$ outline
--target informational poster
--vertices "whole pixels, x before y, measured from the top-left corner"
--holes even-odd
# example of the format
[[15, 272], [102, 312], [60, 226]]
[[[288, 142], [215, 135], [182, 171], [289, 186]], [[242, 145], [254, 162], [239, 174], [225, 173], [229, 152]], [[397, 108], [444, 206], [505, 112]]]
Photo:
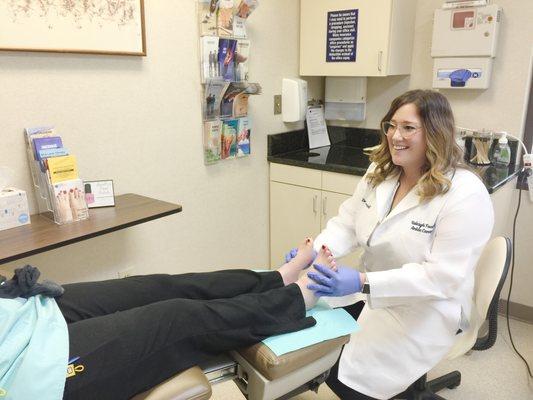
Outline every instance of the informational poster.
[[342, 10], [328, 12], [327, 44], [326, 49], [326, 62], [352, 62], [356, 61], [357, 43], [358, 9]]

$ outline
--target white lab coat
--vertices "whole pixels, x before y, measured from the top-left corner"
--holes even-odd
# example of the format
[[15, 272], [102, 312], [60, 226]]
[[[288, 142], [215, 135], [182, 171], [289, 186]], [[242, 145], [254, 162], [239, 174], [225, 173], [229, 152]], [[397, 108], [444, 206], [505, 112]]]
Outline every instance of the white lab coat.
[[376, 187], [369, 185], [364, 176], [352, 197], [341, 205], [338, 215], [329, 221], [326, 228], [315, 240], [315, 249], [326, 243], [335, 257], [342, 257], [360, 246], [364, 250], [361, 269], [367, 272], [370, 289], [366, 304], [358, 320], [361, 330], [353, 335], [341, 354], [338, 380], [355, 390], [378, 399], [388, 399], [401, 392], [445, 357], [455, 342], [457, 329], [468, 330], [473, 305], [474, 271], [481, 252], [491, 235], [494, 221], [492, 202], [486, 188], [476, 175], [460, 167], [450, 177], [452, 181], [451, 189], [447, 193], [421, 203], [415, 186], [389, 213], [399, 176], [390, 177]]

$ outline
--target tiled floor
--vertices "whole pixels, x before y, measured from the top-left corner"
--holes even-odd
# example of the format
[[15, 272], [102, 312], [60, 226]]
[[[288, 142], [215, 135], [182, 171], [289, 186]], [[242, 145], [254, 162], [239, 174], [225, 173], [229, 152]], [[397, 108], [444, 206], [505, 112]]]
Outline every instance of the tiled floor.
[[[474, 351], [469, 354], [451, 361], [444, 361], [428, 374], [430, 379], [458, 369], [462, 374], [462, 382], [460, 386], [453, 390], [444, 389], [438, 394], [449, 400], [533, 400], [533, 380], [528, 378], [525, 365], [512, 350], [504, 317], [499, 317], [499, 334], [495, 345], [487, 351]], [[511, 327], [515, 344], [533, 368], [533, 325], [511, 320]], [[212, 400], [240, 400], [245, 398], [231, 381], [214, 386]], [[317, 394], [310, 392], [297, 396], [294, 400], [333, 400], [338, 398], [323, 384]]]

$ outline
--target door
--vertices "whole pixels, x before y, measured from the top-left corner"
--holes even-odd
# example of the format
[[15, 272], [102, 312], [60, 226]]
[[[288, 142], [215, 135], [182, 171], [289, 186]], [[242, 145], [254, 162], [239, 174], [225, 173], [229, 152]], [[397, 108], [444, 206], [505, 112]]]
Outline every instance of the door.
[[[332, 192], [322, 191], [321, 225], [321, 229], [325, 228], [328, 220], [338, 214], [338, 211], [341, 204], [351, 196]], [[339, 259], [337, 259], [337, 263], [353, 267], [358, 267], [360, 263], [361, 250], [357, 249], [354, 253], [349, 254]]]
[[270, 184], [270, 262], [271, 268], [276, 268], [284, 263], [284, 256], [291, 248], [295, 247], [300, 243], [308, 236], [315, 237], [320, 230], [321, 190], [313, 189], [271, 181]]
[[[389, 37], [392, 9], [392, 0], [301, 0], [300, 33], [300, 74], [314, 76], [383, 76], [387, 74], [387, 63], [389, 44]], [[328, 36], [328, 23], [341, 24], [341, 31], [343, 22], [337, 22], [348, 17], [339, 16], [336, 22], [330, 16], [328, 20], [328, 12], [353, 11], [357, 9], [356, 20], [355, 61], [326, 61]], [[330, 32], [330, 38], [336, 33]]]

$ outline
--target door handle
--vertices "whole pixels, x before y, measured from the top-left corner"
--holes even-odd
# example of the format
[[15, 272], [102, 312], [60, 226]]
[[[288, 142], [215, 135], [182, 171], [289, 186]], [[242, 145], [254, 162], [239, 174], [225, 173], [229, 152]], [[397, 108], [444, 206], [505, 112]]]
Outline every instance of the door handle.
[[316, 214], [318, 211], [317, 203], [318, 199], [318, 196], [316, 195], [314, 195], [313, 200], [313, 212]]
[[327, 214], [327, 197], [324, 197], [323, 199], [322, 208], [322, 212], [325, 217]]

